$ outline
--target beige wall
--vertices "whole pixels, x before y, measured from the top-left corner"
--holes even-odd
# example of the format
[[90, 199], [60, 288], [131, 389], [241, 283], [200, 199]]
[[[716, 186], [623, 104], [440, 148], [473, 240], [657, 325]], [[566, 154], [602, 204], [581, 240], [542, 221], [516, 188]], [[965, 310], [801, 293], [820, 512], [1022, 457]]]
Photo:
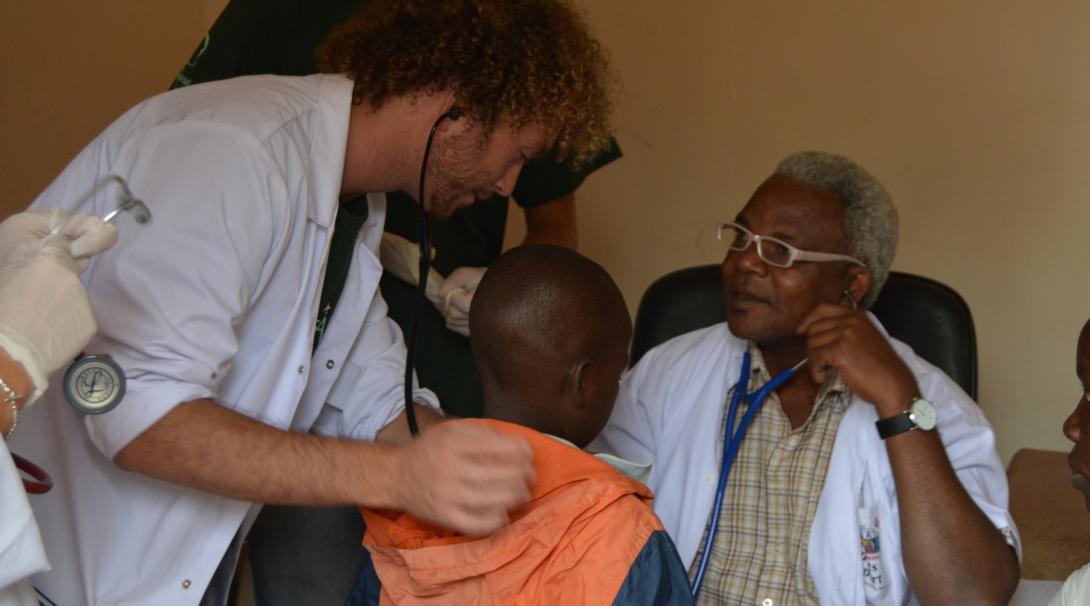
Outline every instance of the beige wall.
[[0, 204], [0, 217], [26, 206], [94, 136], [125, 110], [138, 101], [165, 90], [221, 8], [223, 0], [106, 0], [98, 3], [73, 0], [46, 2], [14, 0], [0, 3], [0, 130], [3, 135], [0, 158], [6, 189]]
[[[1090, 224], [1090, 56], [1090, 5], [1077, 1], [1040, 3], [902, 2], [898, 3], [706, 0], [670, 4], [645, 0], [581, 0], [616, 63], [625, 88], [616, 123], [626, 157], [597, 174], [579, 194], [583, 249], [614, 273], [633, 308], [652, 279], [675, 268], [721, 259], [708, 228], [714, 220], [734, 214], [779, 158], [801, 148], [827, 149], [852, 156], [871, 169], [892, 190], [902, 215], [902, 244], [894, 267], [949, 282], [965, 296], [976, 315], [980, 349], [981, 402], [997, 429], [1004, 458], [1023, 446], [1067, 448], [1058, 427], [1079, 394], [1072, 361], [1076, 331], [1090, 312], [1090, 285], [1081, 281], [1080, 237]], [[101, 3], [63, 2], [6, 2], [0, 8], [0, 128], [5, 137], [0, 157], [7, 188], [0, 215], [26, 204], [94, 134], [135, 101], [164, 89], [224, 0], [110, 0]]]
[[1068, 449], [1059, 427], [1080, 394], [1073, 361], [1076, 332], [1090, 313], [1090, 282], [1083, 281], [1087, 255], [1080, 243], [1090, 226], [1090, 4], [1083, 2], [811, 2], [691, 1], [671, 4], [644, 0], [584, 0], [591, 18], [620, 71], [626, 89], [616, 123], [625, 158], [587, 183], [579, 204], [583, 249], [613, 272], [633, 308], [652, 279], [679, 267], [722, 260], [709, 229], [714, 220], [733, 216], [780, 158], [799, 149], [823, 149], [850, 155], [874, 172], [890, 189], [901, 212], [901, 243], [894, 268], [943, 280], [963, 294], [975, 314], [980, 352], [980, 402], [997, 429], [1000, 453], [1007, 459], [1022, 446]]

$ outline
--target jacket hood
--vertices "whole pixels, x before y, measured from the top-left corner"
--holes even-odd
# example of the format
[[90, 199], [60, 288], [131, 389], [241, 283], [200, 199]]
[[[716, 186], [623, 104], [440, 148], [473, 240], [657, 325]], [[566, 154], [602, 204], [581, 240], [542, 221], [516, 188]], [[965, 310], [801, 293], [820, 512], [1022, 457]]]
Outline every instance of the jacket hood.
[[[531, 489], [531, 501], [511, 513], [511, 524], [487, 537], [469, 537], [423, 523], [407, 514], [363, 509], [367, 528], [364, 544], [371, 552], [385, 592], [420, 598], [443, 596], [445, 600], [461, 603], [460, 595], [475, 603], [489, 603], [480, 599], [485, 594], [499, 595], [523, 593], [526, 585], [533, 585], [535, 576], [556, 574], [555, 567], [561, 564], [573, 535], [579, 535], [582, 543], [595, 529], [594, 516], [620, 499], [633, 495], [649, 510], [654, 496], [645, 485], [626, 477], [589, 453], [522, 426], [493, 420], [474, 419], [450, 422], [483, 424], [502, 432], [523, 437], [533, 446], [537, 478]], [[601, 540], [612, 541], [626, 538], [602, 536]], [[390, 574], [400, 577], [391, 583]]]

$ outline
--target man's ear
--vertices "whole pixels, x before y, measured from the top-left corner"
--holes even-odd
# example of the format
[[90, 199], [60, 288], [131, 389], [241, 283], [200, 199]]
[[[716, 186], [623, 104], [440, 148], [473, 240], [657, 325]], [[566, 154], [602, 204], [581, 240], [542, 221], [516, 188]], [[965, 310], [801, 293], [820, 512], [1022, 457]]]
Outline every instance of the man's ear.
[[457, 99], [457, 94], [455, 90], [450, 88], [435, 92], [430, 95], [439, 105], [441, 114], [449, 112], [454, 108], [458, 106]]
[[873, 276], [869, 269], [857, 265], [853, 265], [849, 268], [844, 293], [852, 300], [854, 309], [858, 307], [866, 296], [873, 281]]
[[582, 409], [586, 407], [588, 400], [587, 395], [589, 376], [589, 371], [592, 363], [588, 360], [582, 360], [571, 368], [568, 374], [567, 388], [569, 400], [571, 401], [576, 409]]

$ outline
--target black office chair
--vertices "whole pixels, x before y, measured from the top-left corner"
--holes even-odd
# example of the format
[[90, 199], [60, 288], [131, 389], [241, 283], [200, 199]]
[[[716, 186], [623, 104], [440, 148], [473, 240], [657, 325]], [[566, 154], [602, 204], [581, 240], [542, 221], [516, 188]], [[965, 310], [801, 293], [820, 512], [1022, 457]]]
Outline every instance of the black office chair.
[[[977, 395], [977, 360], [975, 330], [970, 310], [962, 297], [950, 287], [931, 279], [903, 272], [892, 272], [872, 310], [892, 336], [910, 345], [916, 353], [944, 371], [953, 379], [975, 400]], [[648, 289], [641, 300], [636, 317], [630, 361], [632, 366], [651, 348], [675, 336], [724, 321], [725, 315], [719, 265], [703, 265], [672, 272], [654, 282]]]

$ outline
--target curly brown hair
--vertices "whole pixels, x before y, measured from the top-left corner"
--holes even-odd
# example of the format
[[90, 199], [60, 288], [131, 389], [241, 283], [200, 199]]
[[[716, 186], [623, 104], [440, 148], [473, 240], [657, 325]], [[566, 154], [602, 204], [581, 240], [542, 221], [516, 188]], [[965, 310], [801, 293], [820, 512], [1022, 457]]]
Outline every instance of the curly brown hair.
[[566, 0], [378, 0], [333, 32], [317, 53], [322, 72], [348, 74], [354, 81], [354, 102], [379, 106], [393, 97], [453, 90], [463, 112], [490, 131], [501, 119], [516, 128], [537, 124], [556, 137], [553, 153], [575, 166], [590, 160], [609, 145], [611, 101], [614, 81], [603, 49], [591, 36], [583, 18]]

